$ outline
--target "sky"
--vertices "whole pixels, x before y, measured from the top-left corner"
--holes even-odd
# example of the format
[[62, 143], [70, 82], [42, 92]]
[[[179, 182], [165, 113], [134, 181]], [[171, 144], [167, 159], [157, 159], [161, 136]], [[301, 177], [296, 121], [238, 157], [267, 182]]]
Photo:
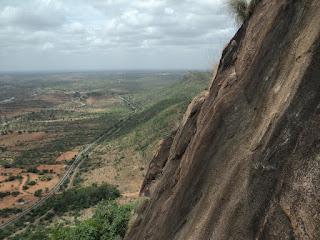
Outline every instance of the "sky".
[[0, 0], [0, 71], [75, 70], [107, 70], [190, 69], [209, 69], [219, 60], [222, 50], [236, 30], [236, 24], [226, 5], [226, 0]]

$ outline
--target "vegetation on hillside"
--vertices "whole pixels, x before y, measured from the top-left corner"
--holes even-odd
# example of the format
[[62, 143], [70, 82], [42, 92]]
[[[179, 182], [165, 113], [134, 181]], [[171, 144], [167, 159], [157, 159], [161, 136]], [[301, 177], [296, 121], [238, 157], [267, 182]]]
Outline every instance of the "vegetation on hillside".
[[[54, 216], [60, 216], [67, 212], [73, 212], [82, 210], [88, 208], [97, 204], [102, 201], [112, 201], [121, 196], [119, 192], [115, 187], [105, 184], [99, 185], [101, 186], [93, 185], [88, 187], [78, 188], [67, 190], [61, 194], [59, 194], [52, 198], [46, 201], [41, 207], [34, 210], [30, 213], [21, 219], [13, 225], [9, 226], [2, 230], [0, 230], [0, 239], [2, 239], [9, 236], [18, 230], [27, 227], [31, 227], [31, 229], [38, 224], [33, 224], [37, 219], [41, 218], [44, 224], [50, 222]], [[15, 210], [3, 210], [3, 215], [9, 211], [17, 211]]]
[[24, 239], [25, 240], [41, 240], [45, 239], [54, 240], [118, 240], [123, 238], [126, 232], [129, 220], [134, 206], [133, 204], [125, 205], [120, 205], [112, 201], [104, 201], [98, 205], [92, 218], [83, 221], [79, 221], [74, 225], [56, 225], [52, 227], [41, 227], [29, 228], [24, 232], [13, 237], [12, 240]]
[[[77, 177], [77, 184], [86, 184], [103, 180], [110, 183], [119, 185], [119, 189], [124, 192], [130, 193], [134, 193], [138, 192], [146, 170], [148, 163], [155, 153], [160, 141], [170, 135], [177, 127], [187, 107], [194, 97], [202, 91], [207, 88], [212, 75], [210, 72], [190, 72], [177, 81], [167, 86], [152, 88], [147, 91], [140, 92], [131, 96], [135, 103], [143, 107], [138, 111], [120, 124], [114, 134], [101, 143], [92, 153], [88, 160], [83, 162], [81, 169], [82, 175]], [[101, 175], [101, 171], [105, 171], [108, 174]]]
[[228, 3], [230, 8], [232, 12], [235, 16], [238, 22], [241, 24], [250, 17], [253, 13], [256, 7], [261, 0], [228, 0]]
[[206, 72], [190, 72], [184, 76], [182, 80], [160, 90], [150, 90], [147, 94], [136, 96], [135, 98], [138, 104], [143, 102], [145, 106], [142, 111], [132, 116], [129, 123], [125, 125], [125, 127], [120, 130], [117, 136], [126, 136], [126, 139], [129, 140], [132, 145], [137, 145], [137, 149], [142, 151], [149, 145], [166, 137], [175, 129], [187, 107], [194, 97], [207, 87], [209, 81], [212, 73]]

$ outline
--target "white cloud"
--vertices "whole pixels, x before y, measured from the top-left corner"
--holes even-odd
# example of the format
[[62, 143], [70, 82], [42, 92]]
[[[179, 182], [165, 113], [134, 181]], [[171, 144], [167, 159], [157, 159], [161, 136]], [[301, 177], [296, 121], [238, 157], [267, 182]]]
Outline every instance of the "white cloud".
[[54, 47], [53, 43], [49, 42], [47, 42], [43, 44], [40, 48], [41, 50], [45, 51], [53, 49]]
[[174, 13], [175, 11], [171, 8], [167, 7], [165, 9], [165, 13], [169, 15], [175, 14]]
[[69, 24], [66, 24], [64, 27], [66, 32], [69, 32], [74, 34], [85, 33], [86, 31], [86, 29], [84, 25], [78, 22], [73, 22]]
[[[96, 61], [91, 56], [99, 56], [104, 59], [107, 64], [112, 56], [121, 59], [128, 58], [125, 62], [132, 60], [135, 67], [140, 68], [146, 65], [145, 60], [150, 64], [150, 59], [137, 59], [145, 54], [147, 48], [149, 57], [154, 56], [158, 66], [160, 61], [172, 66], [166, 58], [167, 54], [159, 55], [159, 51], [163, 53], [169, 49], [175, 56], [176, 61], [181, 63], [181, 68], [190, 66], [189, 61], [197, 61], [194, 65], [206, 67], [207, 51], [211, 51], [213, 58], [217, 58], [226, 42], [235, 31], [232, 17], [228, 15], [224, 0], [111, 0], [0, 0], [0, 70], [11, 68], [21, 68], [21, 66], [15, 66], [15, 62], [22, 62], [21, 58], [17, 61], [17, 57], [32, 53], [28, 62], [23, 66], [36, 66], [39, 61], [43, 65], [43, 59], [36, 59], [38, 49], [55, 54], [55, 60], [61, 58], [60, 64], [62, 68], [68, 66], [70, 59], [65, 58], [66, 52], [70, 58], [75, 59], [79, 66], [97, 64], [88, 61]], [[188, 52], [190, 60], [185, 59], [185, 52]], [[117, 66], [122, 69], [127, 66]], [[128, 51], [132, 54], [124, 54]], [[202, 53], [203, 58], [199, 58]], [[114, 67], [111, 63], [109, 67]], [[126, 63], [128, 67], [132, 66]]]

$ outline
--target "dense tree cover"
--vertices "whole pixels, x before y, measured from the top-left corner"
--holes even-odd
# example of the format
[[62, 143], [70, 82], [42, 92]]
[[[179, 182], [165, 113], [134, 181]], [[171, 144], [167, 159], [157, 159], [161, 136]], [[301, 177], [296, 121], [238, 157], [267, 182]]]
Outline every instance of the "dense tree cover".
[[5, 209], [0, 209], [0, 217], [9, 217], [10, 215], [19, 213], [23, 210], [16, 208], [3, 208]]
[[123, 238], [127, 229], [128, 224], [134, 205], [125, 205], [121, 206], [114, 202], [110, 201], [105, 201], [98, 205], [98, 206], [93, 217], [87, 220], [79, 222], [72, 226], [65, 226], [59, 225], [52, 227], [47, 228], [39, 227], [35, 229], [30, 228], [22, 234], [19, 234], [12, 238], [14, 240], [20, 239], [29, 240], [41, 240], [45, 239], [54, 240], [117, 240]]
[[[106, 184], [99, 185], [101, 186], [96, 185], [80, 188], [70, 189], [47, 200], [45, 204], [29, 213], [13, 225], [11, 225], [4, 229], [0, 229], [0, 239], [4, 239], [4, 238], [9, 236], [20, 228], [20, 229], [27, 226], [27, 223], [33, 223], [34, 221], [42, 216], [46, 215], [46, 220], [50, 220], [53, 216], [58, 215], [62, 215], [67, 212], [73, 211], [77, 211], [94, 206], [103, 200], [110, 201], [114, 200], [120, 196], [120, 192], [114, 187], [110, 185]], [[6, 209], [1, 211], [0, 210], [0, 215], [19, 213], [11, 211], [22, 211], [19, 209]], [[37, 234], [41, 235], [41, 232], [37, 232]], [[19, 239], [25, 239], [24, 237]]]
[[100, 185], [102, 186], [93, 185], [89, 187], [80, 188], [68, 190], [64, 192], [60, 195], [58, 195], [51, 201], [51, 205], [53, 209], [57, 214], [62, 213], [74, 210], [79, 210], [90, 207], [90, 206], [94, 205], [103, 200], [114, 200], [120, 196], [120, 192], [115, 188], [107, 184]]

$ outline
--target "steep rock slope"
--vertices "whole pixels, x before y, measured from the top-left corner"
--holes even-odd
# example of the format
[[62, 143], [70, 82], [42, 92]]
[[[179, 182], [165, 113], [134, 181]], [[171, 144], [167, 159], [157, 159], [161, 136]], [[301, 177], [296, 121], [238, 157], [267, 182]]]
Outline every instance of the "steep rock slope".
[[[191, 104], [183, 122], [173, 139], [169, 140], [171, 147], [163, 143], [162, 155], [157, 157], [164, 169], [156, 168], [152, 177], [148, 174], [141, 193], [150, 194], [150, 200], [145, 206], [127, 235], [126, 240], [168, 240], [172, 239], [183, 240], [233, 239], [237, 240], [260, 239], [320, 239], [320, 66], [320, 0], [261, 0], [252, 17], [239, 30], [224, 51], [217, 74], [207, 95], [202, 95]], [[152, 192], [143, 192], [151, 186]]]

